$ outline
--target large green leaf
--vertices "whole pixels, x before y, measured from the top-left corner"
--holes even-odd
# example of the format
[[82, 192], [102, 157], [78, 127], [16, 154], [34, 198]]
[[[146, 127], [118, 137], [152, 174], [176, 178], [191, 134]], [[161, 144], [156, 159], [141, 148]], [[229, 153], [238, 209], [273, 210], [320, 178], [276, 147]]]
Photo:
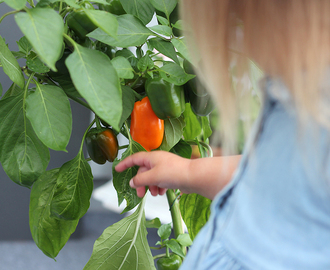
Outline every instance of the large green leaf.
[[11, 51], [10, 51], [2, 37], [0, 35], [0, 61], [2, 65], [4, 71], [12, 81], [22, 88], [24, 87], [25, 82], [23, 74], [18, 63], [16, 59], [13, 55]]
[[101, 29], [107, 34], [115, 38], [117, 34], [118, 24], [116, 17], [112, 14], [108, 12], [101, 10], [84, 9], [84, 11], [94, 24]]
[[5, 93], [2, 98], [2, 100], [11, 96], [15, 96], [21, 94], [23, 90], [16, 84], [14, 82]]
[[125, 57], [121, 56], [117, 56], [111, 60], [111, 62], [117, 73], [120, 78], [127, 79], [133, 79], [134, 76], [133, 69], [130, 63]]
[[187, 140], [193, 140], [202, 133], [202, 128], [197, 116], [195, 115], [191, 109], [191, 105], [188, 103], [186, 103], [186, 107], [184, 113], [183, 112], [185, 123], [186, 121], [186, 125], [184, 129], [183, 135], [186, 141]]
[[169, 62], [171, 63], [167, 63], [164, 65], [159, 69], [161, 77], [165, 80], [176, 85], [183, 85], [188, 81], [194, 78], [195, 76], [196, 75], [187, 74], [180, 65], [176, 64], [177, 63]]
[[4, 0], [5, 3], [12, 8], [16, 10], [18, 10], [23, 9], [26, 5], [26, 0]]
[[119, 78], [118, 77], [116, 71], [112, 65], [109, 58], [103, 53], [99, 51], [86, 48], [79, 45], [76, 45], [73, 53], [69, 55], [65, 62], [69, 70], [73, 82], [76, 88], [83, 98], [85, 98], [91, 107], [98, 116], [111, 125], [117, 130], [119, 130], [119, 124], [122, 113], [122, 96]]
[[51, 9], [37, 8], [29, 9], [25, 12], [20, 12], [15, 15], [15, 19], [17, 24], [23, 33], [27, 38], [42, 61], [46, 63], [51, 69], [56, 70], [55, 65], [56, 62], [59, 58], [61, 53], [63, 41], [63, 36], [64, 26], [62, 18], [55, 10]]
[[148, 41], [151, 46], [164, 55], [170, 58], [175, 61], [178, 65], [180, 65], [179, 61], [177, 57], [176, 52], [174, 47], [170, 41], [166, 41], [160, 38], [153, 38]]
[[[137, 173], [139, 166], [135, 166], [120, 173], [113, 169], [113, 183], [118, 195], [118, 204], [120, 205], [125, 198], [127, 204], [125, 209], [124, 209], [123, 213], [128, 211], [132, 209], [141, 202], [141, 198], [137, 197], [136, 190], [130, 187], [129, 182]], [[132, 141], [127, 149], [123, 154], [120, 160], [116, 159], [113, 164], [113, 168], [122, 160], [127, 157], [137, 152], [146, 151], [141, 145], [136, 142]]]
[[151, 20], [153, 16], [155, 11], [153, 6], [150, 2], [149, 0], [120, 0], [121, 3], [125, 11], [129, 14], [131, 14], [135, 16], [141, 20], [144, 25], [147, 25]]
[[54, 169], [43, 173], [34, 184], [31, 190], [29, 212], [29, 223], [32, 236], [36, 244], [43, 252], [43, 253], [52, 258], [55, 258], [59, 252], [67, 242], [70, 236], [75, 230], [79, 220], [70, 221], [58, 219], [50, 215], [50, 204], [55, 188], [58, 175], [59, 169]]
[[50, 85], [46, 85], [36, 84], [36, 91], [29, 95], [26, 100], [26, 114], [30, 121], [38, 137], [45, 145], [54, 150], [65, 150], [70, 138], [72, 129], [72, 115], [69, 101], [66, 95], [62, 89], [58, 87]]
[[149, 29], [145, 27], [139, 19], [130, 14], [125, 14], [117, 17], [118, 23], [118, 30], [116, 39], [110, 36], [103, 31], [99, 28], [88, 34], [87, 36], [91, 37], [111, 46], [120, 47], [126, 48], [132, 46], [138, 46], [142, 45], [146, 41], [149, 36], [153, 34]]
[[190, 62], [192, 62], [192, 60], [188, 49], [187, 46], [185, 38], [175, 38], [171, 40], [171, 41], [174, 46], [181, 55]]
[[103, 234], [95, 242], [92, 255], [90, 259], [84, 268], [84, 270], [107, 270], [111, 269], [122, 270], [155, 270], [154, 262], [148, 243], [145, 217], [144, 212], [144, 204], [141, 204], [132, 215], [125, 218], [104, 230]]
[[0, 161], [4, 170], [11, 179], [18, 184], [29, 188], [46, 169], [50, 159], [49, 149], [41, 142], [35, 133], [30, 122], [25, 116], [24, 99], [24, 92], [16, 96], [11, 96], [1, 100], [0, 103]]
[[185, 158], [190, 159], [192, 154], [192, 149], [191, 145], [184, 141], [185, 140], [181, 140], [169, 151], [171, 152]]
[[185, 124], [183, 117], [178, 117], [180, 118], [174, 118], [166, 119], [164, 122], [164, 131], [165, 129], [164, 137], [163, 141], [160, 147], [160, 150], [168, 151], [175, 145], [179, 142], [182, 137]]
[[193, 240], [196, 236], [200, 230], [206, 223], [209, 219], [210, 211], [211, 200], [200, 195], [196, 194], [182, 194], [179, 202], [181, 215], [186, 225], [191, 239]]
[[150, 0], [151, 4], [158, 10], [164, 12], [169, 19], [169, 16], [176, 6], [178, 2], [178, 0]]
[[123, 110], [121, 120], [119, 126], [121, 127], [130, 115], [134, 107], [135, 99], [135, 95], [133, 91], [130, 87], [122, 85], [122, 90], [123, 106]]
[[52, 214], [59, 218], [69, 220], [73, 220], [81, 218], [87, 211], [90, 205], [90, 200], [93, 189], [93, 177], [90, 166], [83, 156], [83, 152], [81, 150], [78, 155], [72, 160], [62, 165], [58, 174], [57, 183], [51, 203], [50, 208]]

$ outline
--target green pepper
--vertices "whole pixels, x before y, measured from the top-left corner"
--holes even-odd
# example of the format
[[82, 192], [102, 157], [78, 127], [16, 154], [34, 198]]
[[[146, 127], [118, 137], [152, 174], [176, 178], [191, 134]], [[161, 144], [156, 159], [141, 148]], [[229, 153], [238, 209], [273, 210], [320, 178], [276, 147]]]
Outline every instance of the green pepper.
[[145, 86], [146, 92], [151, 104], [153, 110], [158, 118], [162, 119], [175, 118], [179, 117], [183, 112], [185, 108], [185, 100], [183, 87], [175, 85], [166, 81], [160, 77], [153, 77], [155, 78], [150, 78], [146, 81]]
[[83, 9], [79, 9], [68, 14], [66, 18], [66, 21], [69, 28], [74, 31], [74, 32], [77, 36], [79, 38], [83, 40], [86, 38], [86, 35], [96, 29], [97, 27], [91, 20], [84, 11]]
[[[201, 116], [206, 116], [210, 114], [214, 109], [214, 104], [211, 97], [204, 86], [197, 77], [195, 77], [187, 82], [184, 86], [185, 96], [187, 101], [190, 102], [192, 110], [196, 115]], [[186, 59], [185, 61], [184, 59], [183, 66], [185, 70], [188, 74], [195, 74], [193, 68], [193, 67]]]
[[157, 266], [158, 270], [178, 270], [182, 263], [182, 261], [181, 257], [175, 254], [172, 254], [168, 257], [164, 257], [157, 260]]
[[106, 0], [109, 4], [110, 5], [99, 4], [99, 8], [100, 10], [104, 10], [116, 15], [121, 15], [126, 14], [126, 12], [123, 7], [120, 1], [121, 0]]
[[117, 156], [118, 152], [118, 143], [117, 138], [111, 128], [93, 128], [87, 132], [85, 139], [85, 142], [87, 147], [88, 153], [91, 159], [98, 164], [104, 164], [106, 161], [113, 162]]

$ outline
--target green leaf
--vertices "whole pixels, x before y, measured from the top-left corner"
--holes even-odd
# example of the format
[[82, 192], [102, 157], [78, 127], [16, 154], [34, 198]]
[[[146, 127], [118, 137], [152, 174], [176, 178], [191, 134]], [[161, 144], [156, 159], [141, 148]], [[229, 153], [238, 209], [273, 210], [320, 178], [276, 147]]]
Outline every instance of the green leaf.
[[26, 0], [4, 0], [5, 3], [10, 7], [16, 10], [20, 10], [24, 8], [26, 5]]
[[49, 149], [41, 142], [35, 133], [29, 120], [25, 117], [24, 98], [24, 93], [21, 94], [0, 100], [0, 141], [2, 142], [0, 145], [0, 161], [4, 170], [10, 178], [12, 180], [18, 184], [23, 186], [30, 187], [33, 183], [46, 169], [50, 159]]
[[149, 36], [153, 34], [149, 29], [145, 27], [139, 19], [130, 14], [125, 14], [117, 17], [118, 23], [118, 30], [116, 39], [110, 36], [100, 29], [99, 28], [88, 34], [89, 37], [93, 38], [111, 46], [120, 47], [126, 48], [132, 46], [138, 46], [142, 45], [146, 41]]
[[183, 140], [182, 139], [169, 151], [180, 156], [186, 158], [190, 159], [192, 154], [192, 147], [187, 143]]
[[159, 229], [161, 225], [161, 222], [159, 218], [154, 218], [156, 219], [148, 220], [146, 222], [146, 227], [149, 228], [155, 228]]
[[189, 234], [190, 238], [193, 240], [196, 236], [202, 227], [205, 225], [209, 218], [210, 212], [210, 206], [212, 201], [200, 195], [196, 194], [182, 194], [179, 202], [181, 215], [187, 227]]
[[133, 15], [142, 21], [143, 24], [146, 25], [150, 22], [153, 16], [155, 11], [153, 6], [150, 2], [149, 0], [120, 0], [121, 3], [124, 9], [128, 14], [132, 14]]
[[168, 20], [165, 18], [161, 16], [157, 15], [156, 16], [159, 22], [163, 25], [169, 26], [170, 25]]
[[62, 89], [57, 86], [37, 84], [36, 87], [36, 91], [29, 95], [26, 100], [26, 115], [30, 121], [39, 139], [48, 147], [54, 150], [61, 151], [65, 151], [71, 135], [72, 127], [72, 115], [69, 101], [66, 95]]
[[62, 18], [55, 10], [46, 8], [35, 8], [31, 9], [28, 9], [27, 12], [21, 12], [16, 14], [15, 17], [16, 22], [20, 29], [29, 41], [38, 55], [42, 61], [48, 65], [52, 70], [56, 70], [55, 65], [56, 61], [59, 59], [62, 49], [64, 26]]
[[103, 234], [95, 242], [92, 255], [90, 259], [84, 268], [84, 270], [96, 270], [94, 269], [103, 270], [113, 269], [120, 270], [129, 270], [133, 269], [138, 270], [155, 270], [154, 262], [148, 243], [144, 212], [144, 206], [141, 204], [133, 214], [125, 218], [104, 230]]
[[174, 253], [182, 257], [183, 259], [185, 256], [184, 254], [179, 243], [174, 239], [170, 239], [166, 244], [167, 247], [171, 249]]
[[25, 36], [24, 36], [17, 42], [19, 49], [19, 51], [24, 53], [27, 56], [30, 52], [32, 50], [32, 46]]
[[117, 73], [119, 77], [119, 78], [128, 79], [133, 79], [134, 77], [133, 69], [130, 63], [125, 57], [121, 56], [117, 56], [111, 60], [111, 62]]
[[190, 234], [184, 233], [186, 234], [181, 234], [176, 238], [178, 239], [176, 239], [178, 243], [182, 246], [188, 247], [192, 245], [193, 243], [189, 235]]
[[176, 6], [178, 2], [178, 0], [150, 0], [151, 3], [156, 9], [165, 13], [168, 18], [169, 16]]
[[161, 225], [157, 232], [158, 236], [163, 240], [165, 240], [169, 238], [171, 234], [172, 230], [171, 223], [167, 224], [165, 224]]
[[201, 116], [203, 117], [199, 117], [202, 129], [203, 139], [204, 141], [212, 135], [212, 130], [210, 124], [209, 118], [206, 116]]
[[99, 51], [86, 48], [79, 45], [75, 45], [75, 49], [73, 53], [69, 55], [65, 62], [65, 63], [69, 70], [73, 82], [76, 88], [83, 98], [85, 98], [91, 107], [97, 115], [116, 129], [119, 130], [119, 123], [122, 113], [122, 96], [119, 79], [115, 70], [110, 61], [109, 57]]
[[176, 54], [174, 47], [171, 42], [163, 40], [164, 39], [158, 38], [153, 38], [148, 40], [149, 44], [158, 51], [164, 55], [170, 58], [175, 61], [179, 66], [180, 64]]
[[50, 207], [52, 215], [53, 215], [61, 219], [70, 220], [80, 219], [87, 211], [90, 205], [90, 200], [93, 189], [93, 177], [90, 166], [84, 157], [81, 150], [74, 159], [63, 164], [59, 172], [57, 183], [51, 203]]
[[188, 74], [183, 70], [181, 66], [175, 63], [171, 62], [167, 63], [159, 69], [161, 77], [165, 80], [171, 83], [178, 85], [182, 85], [184, 84], [195, 77], [195, 75]]
[[29, 223], [32, 236], [36, 244], [42, 251], [46, 255], [52, 258], [55, 258], [66, 243], [75, 230], [79, 220], [72, 221], [60, 220], [50, 215], [50, 205], [55, 188], [58, 175], [59, 169], [54, 169], [43, 173], [34, 184], [31, 190], [29, 212]]
[[120, 205], [125, 198], [127, 204], [123, 212], [124, 213], [132, 209], [141, 202], [141, 198], [137, 197], [136, 190], [130, 187], [129, 182], [137, 173], [139, 167], [137, 166], [132, 167], [120, 173], [114, 170], [115, 166], [122, 160], [127, 157], [137, 152], [146, 151], [141, 145], [134, 141], [132, 141], [127, 149], [122, 155], [121, 160], [116, 159], [113, 163], [113, 183], [118, 195], [118, 204]]
[[0, 96], [2, 96], [3, 90], [2, 84], [0, 82]]
[[22, 88], [24, 87], [25, 82], [23, 74], [17, 61], [7, 46], [5, 42], [1, 36], [0, 37], [0, 61], [2, 65], [4, 71], [12, 81], [18, 85]]
[[183, 117], [178, 117], [180, 118], [174, 118], [166, 119], [164, 122], [164, 130], [165, 130], [164, 134], [164, 138], [162, 143], [160, 147], [160, 150], [168, 151], [179, 142], [182, 137], [185, 124]]
[[18, 86], [16, 85], [18, 84], [13, 83], [8, 90], [7, 90], [2, 98], [3, 101], [6, 98], [13, 96], [19, 95], [24, 90]]
[[84, 9], [84, 11], [93, 23], [107, 34], [115, 38], [117, 37], [118, 23], [116, 17], [112, 14], [108, 12], [101, 10]]
[[186, 123], [186, 125], [184, 129], [183, 135], [186, 141], [187, 140], [193, 140], [201, 134], [202, 130], [200, 123], [197, 117], [193, 112], [191, 109], [191, 105], [188, 103], [186, 103], [186, 108], [183, 114], [184, 115], [184, 119]]
[[131, 114], [132, 110], [133, 111], [135, 100], [135, 95], [133, 91], [130, 87], [122, 85], [121, 87], [122, 89], [123, 108], [122, 116], [119, 124], [120, 128]]
[[172, 30], [169, 26], [165, 25], [156, 25], [149, 27], [150, 31], [151, 29], [152, 31], [157, 33], [168, 37], [172, 35]]
[[177, 20], [173, 25], [172, 23], [172, 27], [176, 28], [180, 30], [184, 30], [183, 24], [183, 20]]
[[154, 67], [154, 63], [153, 61], [147, 53], [146, 55], [145, 55], [141, 58], [139, 60], [137, 66], [139, 70], [143, 72]]
[[42, 62], [38, 56], [38, 55], [33, 52], [32, 52], [28, 55], [27, 59], [26, 64], [30, 70], [39, 73], [46, 73], [50, 71], [49, 67], [48, 67]]
[[184, 38], [173, 38], [171, 41], [174, 46], [179, 53], [186, 59], [190, 62], [192, 62], [192, 61], [188, 48], [186, 44], [186, 39]]

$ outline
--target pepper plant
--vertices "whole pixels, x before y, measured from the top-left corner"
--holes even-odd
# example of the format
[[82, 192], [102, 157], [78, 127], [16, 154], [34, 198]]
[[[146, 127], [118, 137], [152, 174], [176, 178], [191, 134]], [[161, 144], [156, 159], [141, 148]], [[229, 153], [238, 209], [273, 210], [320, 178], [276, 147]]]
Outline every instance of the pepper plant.
[[[0, 161], [6, 174], [17, 184], [31, 189], [30, 210], [29, 214], [31, 234], [37, 246], [50, 258], [55, 258], [73, 233], [79, 221], [89, 209], [93, 186], [93, 176], [88, 162], [92, 160], [101, 164], [116, 157], [118, 149], [126, 149], [121, 157], [114, 160], [113, 167], [122, 159], [136, 152], [159, 149], [172, 152], [186, 158], [191, 158], [192, 145], [197, 145], [202, 157], [212, 155], [208, 140], [212, 133], [208, 115], [213, 109], [207, 93], [196, 91], [198, 82], [190, 65], [191, 60], [182, 31], [182, 21], [178, 19], [178, 0], [95, 0], [91, 1], [75, 0], [1, 0], [0, 5], [8, 5], [12, 10], [1, 17], [0, 22], [12, 15], [24, 36], [17, 41], [18, 51], [10, 51], [4, 37], [0, 37], [0, 64], [12, 82], [10, 88], [6, 89], [0, 100]], [[147, 222], [144, 215], [145, 198], [141, 199], [129, 185], [129, 181], [137, 173], [138, 167], [132, 167], [121, 174], [113, 170], [113, 183], [117, 193], [118, 204], [127, 203], [124, 212], [135, 209], [133, 214], [108, 227], [95, 243], [92, 255], [84, 269], [155, 269], [154, 259], [161, 259], [165, 262], [183, 260], [191, 241], [208, 219], [210, 200], [195, 194], [182, 194], [177, 190], [167, 190], [167, 197], [173, 221], [172, 225], [161, 225], [157, 218]], [[81, 146], [75, 158], [64, 162], [60, 168], [46, 171], [50, 158], [50, 150], [65, 151], [71, 135], [72, 117], [69, 99], [89, 109], [96, 116], [81, 138]], [[149, 116], [136, 114], [134, 125], [132, 112], [135, 105], [146, 97], [150, 96], [151, 105], [163, 124], [161, 130], [153, 130], [160, 143], [150, 149], [132, 135], [147, 136], [146, 140], [151, 142], [156, 139], [148, 133], [141, 134], [140, 129], [151, 130]], [[165, 248], [166, 252], [153, 258], [146, 236], [146, 227], [157, 227], [161, 239], [156, 248]], [[129, 141], [129, 145], [118, 145], [113, 136], [124, 135]], [[171, 226], [174, 231], [174, 238], [169, 240]], [[188, 234], [183, 230], [182, 218], [188, 230]], [[84, 155], [86, 147], [90, 156]]]

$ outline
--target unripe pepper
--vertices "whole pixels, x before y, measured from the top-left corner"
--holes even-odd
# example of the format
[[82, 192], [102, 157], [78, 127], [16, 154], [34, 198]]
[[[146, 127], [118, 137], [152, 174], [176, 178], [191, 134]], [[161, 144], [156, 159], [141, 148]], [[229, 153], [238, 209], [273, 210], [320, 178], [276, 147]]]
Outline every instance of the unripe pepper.
[[158, 118], [154, 112], [152, 108], [148, 96], [139, 101], [135, 102], [131, 117], [130, 133], [132, 137], [132, 139], [140, 144], [148, 151], [158, 148], [162, 143], [164, 135], [164, 121]]
[[177, 118], [182, 114], [185, 108], [185, 100], [183, 87], [175, 85], [166, 81], [160, 77], [156, 77], [154, 78], [150, 78], [146, 81], [145, 88], [154, 112], [160, 119]]
[[182, 263], [182, 261], [181, 257], [175, 254], [171, 254], [169, 257], [165, 257], [161, 258], [157, 261], [157, 266], [158, 270], [178, 270]]
[[113, 162], [117, 156], [118, 152], [118, 143], [117, 138], [112, 129], [108, 128], [93, 128], [89, 130], [85, 138], [85, 141], [90, 158], [95, 162], [99, 164], [104, 164], [106, 161]]

